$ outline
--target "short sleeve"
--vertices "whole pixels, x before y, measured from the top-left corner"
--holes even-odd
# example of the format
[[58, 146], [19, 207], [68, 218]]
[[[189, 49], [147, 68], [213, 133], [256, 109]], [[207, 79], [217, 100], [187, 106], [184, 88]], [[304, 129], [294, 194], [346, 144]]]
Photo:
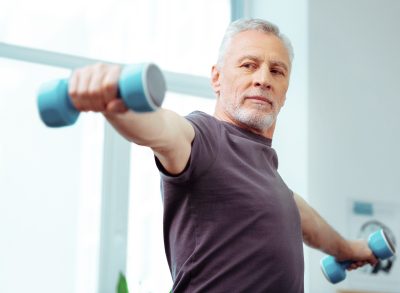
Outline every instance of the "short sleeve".
[[157, 158], [155, 158], [157, 167], [161, 174], [162, 179], [166, 181], [178, 183], [184, 183], [199, 177], [210, 168], [218, 154], [220, 147], [219, 147], [222, 130], [222, 125], [217, 119], [205, 113], [199, 111], [195, 111], [185, 117], [192, 125], [195, 132], [195, 136], [192, 145], [190, 157], [186, 167], [180, 174], [174, 175], [169, 174], [163, 167]]

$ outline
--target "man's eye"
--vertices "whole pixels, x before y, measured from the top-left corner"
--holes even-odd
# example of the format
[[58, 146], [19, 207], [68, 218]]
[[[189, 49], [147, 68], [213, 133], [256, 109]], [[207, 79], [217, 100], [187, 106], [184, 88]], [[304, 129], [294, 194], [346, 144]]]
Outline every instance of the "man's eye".
[[256, 65], [253, 63], [245, 63], [240, 66], [247, 69], [252, 69], [256, 68]]
[[273, 75], [280, 75], [284, 76], [285, 74], [282, 70], [276, 69], [272, 69], [271, 72]]

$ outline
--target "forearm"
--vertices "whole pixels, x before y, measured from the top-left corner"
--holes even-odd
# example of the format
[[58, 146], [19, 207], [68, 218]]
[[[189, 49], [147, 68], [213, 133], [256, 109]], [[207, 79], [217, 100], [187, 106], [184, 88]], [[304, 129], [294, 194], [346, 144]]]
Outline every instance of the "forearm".
[[363, 266], [367, 263], [373, 265], [377, 264], [377, 260], [368, 246], [367, 242], [363, 240], [346, 240], [327, 223], [321, 216], [298, 195], [294, 194], [295, 200], [300, 213], [303, 238], [304, 242], [308, 245], [335, 257], [339, 261], [350, 260], [354, 261], [349, 268], [352, 269]]
[[348, 241], [345, 239], [331, 226], [310, 206], [299, 195], [295, 194], [295, 200], [300, 212], [303, 240], [309, 246], [320, 250], [326, 253], [334, 256], [340, 259], [345, 259], [352, 254]]
[[118, 99], [118, 84], [122, 67], [116, 65], [102, 64], [95, 64], [74, 71], [70, 78], [69, 83], [68, 93], [71, 98], [71, 102], [78, 111], [86, 111], [101, 112], [117, 131], [128, 140], [140, 145], [146, 146], [151, 148], [165, 169], [172, 174], [177, 174], [181, 172], [187, 164], [191, 151], [191, 143], [195, 135], [193, 127], [186, 119], [171, 111], [163, 109], [148, 113], [136, 113], [128, 110], [122, 99]]
[[172, 112], [164, 109], [160, 109], [154, 112], [144, 113], [137, 113], [130, 111], [124, 113], [108, 114], [104, 114], [105, 117], [118, 132], [129, 141], [134, 143], [152, 148], [157, 148], [171, 140], [168, 136], [174, 133], [167, 128], [172, 128], [180, 123], [176, 121], [183, 118]]
[[157, 111], [145, 113], [138, 113], [129, 111], [122, 99], [118, 98], [118, 86], [121, 73], [121, 67], [116, 65], [104, 64], [96, 64], [75, 70], [71, 76], [69, 82], [68, 94], [71, 98], [71, 102], [78, 111], [90, 111], [103, 113], [107, 120], [113, 125], [116, 130], [128, 140], [151, 148], [156, 151], [164, 152], [174, 148], [178, 145], [184, 145], [191, 142], [190, 137], [193, 133], [188, 121], [174, 112], [163, 109], [158, 109]]

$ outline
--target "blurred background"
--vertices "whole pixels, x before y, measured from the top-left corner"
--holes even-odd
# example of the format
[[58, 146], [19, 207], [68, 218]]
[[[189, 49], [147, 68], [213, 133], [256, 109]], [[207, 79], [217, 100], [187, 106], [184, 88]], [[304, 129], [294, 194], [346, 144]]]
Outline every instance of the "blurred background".
[[[123, 64], [154, 62], [162, 68], [166, 76], [168, 89], [164, 107], [185, 115], [197, 109], [212, 114], [215, 101], [209, 85], [210, 69], [216, 60], [218, 48], [225, 29], [230, 21], [242, 17], [258, 17], [274, 22], [293, 43], [295, 55], [286, 105], [280, 114], [273, 144], [279, 155], [279, 171], [289, 186], [301, 195], [340, 233], [349, 238], [365, 238], [372, 231], [383, 227], [397, 244], [400, 237], [399, 157], [400, 141], [400, 84], [398, 80], [400, 40], [397, 36], [400, 25], [400, 0], [205, 0], [201, 1], [183, 0], [52, 0], [0, 0], [0, 292], [10, 293], [31, 292], [87, 293], [114, 292], [119, 272], [126, 274], [130, 292], [150, 293], [169, 292], [172, 283], [164, 253], [162, 230], [162, 204], [159, 186], [159, 176], [150, 150], [126, 142], [116, 134], [99, 114], [83, 114], [74, 126], [57, 129], [49, 129], [41, 122], [37, 111], [36, 96], [40, 85], [48, 80], [68, 77], [74, 68], [99, 61]], [[323, 254], [305, 247], [305, 290], [309, 293], [360, 292], [400, 292], [400, 270], [398, 260], [390, 259], [374, 271], [369, 268], [350, 273], [345, 281], [337, 285], [329, 285], [320, 270], [319, 261]]]

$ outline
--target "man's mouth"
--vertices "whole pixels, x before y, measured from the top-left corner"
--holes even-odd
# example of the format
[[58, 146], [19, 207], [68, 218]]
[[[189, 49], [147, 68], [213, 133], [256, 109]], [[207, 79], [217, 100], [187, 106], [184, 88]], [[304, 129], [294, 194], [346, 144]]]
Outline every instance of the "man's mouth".
[[245, 100], [249, 99], [250, 100], [258, 101], [265, 104], [269, 104], [272, 108], [273, 106], [273, 101], [270, 99], [266, 97], [262, 96], [249, 96], [245, 97]]

